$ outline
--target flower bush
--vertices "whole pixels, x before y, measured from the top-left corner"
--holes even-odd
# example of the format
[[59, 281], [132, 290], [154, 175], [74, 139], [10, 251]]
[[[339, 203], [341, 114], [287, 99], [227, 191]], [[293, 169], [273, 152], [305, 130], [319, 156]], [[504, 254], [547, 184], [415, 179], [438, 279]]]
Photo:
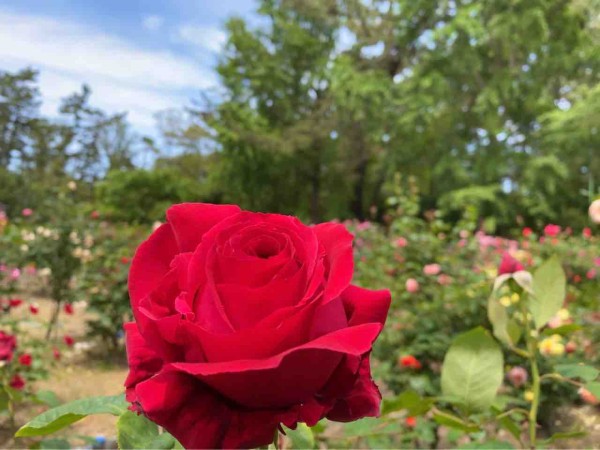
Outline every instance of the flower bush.
[[[350, 401], [338, 392], [333, 398], [321, 391], [299, 409], [252, 403], [257, 395], [262, 401], [277, 402], [293, 387], [279, 392], [270, 388], [288, 376], [284, 370], [263, 389], [260, 382], [226, 384], [218, 364], [212, 373], [207, 357], [243, 357], [249, 344], [256, 353], [265, 345], [288, 344], [292, 355], [302, 344], [272, 338], [277, 331], [260, 329], [227, 347], [220, 345], [221, 334], [197, 333], [196, 312], [186, 300], [188, 291], [200, 292], [208, 305], [221, 304], [223, 309], [202, 311], [203, 328], [230, 321], [235, 330], [258, 323], [271, 311], [258, 301], [251, 310], [230, 310], [238, 297], [250, 298], [243, 283], [230, 285], [237, 275], [245, 282], [261, 279], [264, 267], [257, 264], [236, 266], [234, 255], [242, 250], [265, 256], [294, 242], [294, 261], [305, 261], [307, 241], [302, 226], [292, 221], [293, 237], [260, 239], [262, 227], [279, 236], [277, 219], [269, 225], [269, 215], [249, 215], [238, 229], [230, 217], [238, 211], [198, 213], [174, 208], [131, 263], [132, 243], [140, 242], [140, 228], [120, 228], [91, 217], [85, 228], [93, 237], [89, 258], [78, 266], [73, 299], [85, 299], [94, 315], [89, 326], [93, 334], [115, 347], [122, 322], [128, 319], [129, 309], [125, 281], [131, 266], [130, 285], [137, 325], [127, 324], [131, 373], [127, 381], [128, 397], [138, 415], [127, 410], [128, 404], [122, 396], [89, 399], [59, 407], [19, 430], [19, 436], [38, 436], [53, 430], [62, 415], [107, 412], [120, 415], [118, 436], [123, 446], [178, 446], [177, 438], [186, 446], [249, 446], [269, 443], [278, 422], [297, 429], [284, 428], [286, 444], [298, 448], [325, 446], [334, 447], [421, 447], [473, 445], [515, 446], [548, 445], [560, 436], [579, 436], [580, 429], [554, 436], [545, 428], [550, 414], [558, 404], [596, 404], [598, 400], [598, 314], [600, 259], [597, 233], [592, 226], [578, 231], [551, 225], [514, 231], [512, 238], [486, 234], [468, 214], [454, 226], [441, 221], [435, 211], [422, 218], [416, 216], [418, 196], [410, 190], [390, 196], [389, 209], [383, 213], [384, 223], [347, 221], [343, 225], [354, 234], [353, 253], [355, 263], [352, 283], [369, 288], [388, 287], [393, 295], [386, 324], [371, 352], [371, 368], [384, 396], [381, 419], [365, 418], [342, 426], [331, 426], [323, 416], [337, 419], [335, 402]], [[325, 243], [319, 234], [319, 259], [348, 254], [335, 250], [336, 245], [349, 250], [348, 238], [343, 233]], [[322, 290], [341, 276], [336, 262], [320, 276]], [[266, 276], [271, 295], [286, 293], [282, 298], [295, 298], [304, 288], [281, 291], [275, 281]], [[211, 421], [207, 422], [203, 411], [186, 403], [201, 398], [211, 406]], [[208, 431], [201, 437], [195, 436], [185, 420], [193, 421]], [[143, 429], [147, 440], [127, 440], [132, 429]], [[353, 401], [372, 406], [373, 395], [351, 396]], [[237, 428], [235, 434], [217, 426], [234, 418]], [[469, 387], [469, 395], [464, 390], [466, 378], [486, 381]], [[177, 412], [166, 414], [175, 403], [185, 412], [183, 422]], [[194, 383], [189, 381], [191, 365], [206, 364], [193, 375]], [[354, 300], [340, 296], [347, 315]], [[302, 335], [303, 326], [290, 328], [290, 336]], [[196, 275], [196, 286], [190, 290], [189, 273]], [[366, 408], [352, 419], [377, 412]], [[242, 381], [249, 367], [236, 371]], [[496, 441], [502, 430], [510, 441]], [[7, 265], [4, 276], [10, 286], [10, 270]], [[152, 392], [170, 392], [174, 397], [156, 395]], [[478, 373], [465, 373], [467, 366], [476, 368]], [[160, 432], [156, 422], [174, 434]], [[342, 229], [342, 225], [329, 225], [330, 230]], [[332, 384], [346, 385], [338, 377]]]

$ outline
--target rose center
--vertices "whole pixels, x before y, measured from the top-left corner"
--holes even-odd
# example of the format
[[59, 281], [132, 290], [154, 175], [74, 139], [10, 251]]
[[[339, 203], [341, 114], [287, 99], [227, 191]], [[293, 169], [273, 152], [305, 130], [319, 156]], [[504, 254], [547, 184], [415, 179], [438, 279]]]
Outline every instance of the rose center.
[[245, 252], [248, 254], [263, 259], [267, 259], [278, 254], [281, 250], [280, 248], [280, 244], [277, 240], [272, 237], [266, 236], [257, 239], [249, 242]]

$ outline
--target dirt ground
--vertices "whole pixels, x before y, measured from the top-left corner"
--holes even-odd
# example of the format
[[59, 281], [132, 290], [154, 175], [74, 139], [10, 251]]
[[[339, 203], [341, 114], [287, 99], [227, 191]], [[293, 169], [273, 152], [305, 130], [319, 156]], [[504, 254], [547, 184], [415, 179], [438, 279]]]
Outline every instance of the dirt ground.
[[[84, 397], [104, 395], [113, 395], [123, 392], [123, 383], [127, 374], [127, 367], [123, 350], [117, 354], [107, 354], [103, 349], [92, 346], [85, 336], [85, 323], [90, 316], [85, 311], [85, 305], [76, 304], [74, 315], [67, 315], [61, 312], [60, 322], [52, 338], [58, 343], [66, 333], [71, 335], [76, 343], [72, 349], [64, 350], [64, 344], [60, 362], [51, 367], [48, 379], [37, 382], [35, 386], [36, 391], [47, 390], [53, 391], [62, 402], [67, 402]], [[108, 439], [115, 437], [116, 417], [109, 415], [96, 415], [84, 419], [70, 426], [62, 435], [75, 436], [104, 436]], [[45, 329], [35, 322], [45, 322], [51, 315], [53, 305], [46, 298], [28, 296], [22, 296], [29, 302], [36, 302], [39, 307], [39, 313], [33, 322], [24, 322], [23, 326], [31, 335], [41, 337], [45, 335]], [[0, 448], [22, 448], [28, 445], [27, 441], [11, 439], [15, 430], [6, 422], [0, 425]], [[17, 428], [47, 408], [39, 405], [26, 405], [17, 409], [16, 416]], [[31, 318], [27, 305], [22, 305], [13, 312], [16, 317]], [[51, 437], [60, 437], [62, 433], [57, 433]]]

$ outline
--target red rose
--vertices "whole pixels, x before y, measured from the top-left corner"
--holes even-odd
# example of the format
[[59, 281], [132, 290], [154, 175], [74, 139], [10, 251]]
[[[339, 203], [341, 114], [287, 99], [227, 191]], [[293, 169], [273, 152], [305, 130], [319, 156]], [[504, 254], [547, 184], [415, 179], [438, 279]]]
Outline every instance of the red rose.
[[61, 356], [61, 355], [60, 351], [56, 348], [53, 348], [53, 356], [55, 360], [60, 360]]
[[527, 227], [526, 227], [522, 229], [522, 236], [526, 238], [530, 237], [532, 235], [533, 231], [531, 228]]
[[65, 335], [63, 338], [64, 343], [68, 346], [70, 347], [73, 346], [75, 341], [74, 338], [69, 335]]
[[71, 315], [74, 313], [74, 309], [72, 304], [70, 303], [66, 303], [64, 306], [64, 312], [69, 315]]
[[503, 255], [500, 265], [498, 269], [498, 275], [511, 274], [515, 272], [525, 270], [522, 264], [507, 252], [506, 251]]
[[31, 366], [32, 360], [32, 356], [29, 354], [23, 354], [19, 356], [18, 361], [20, 365], [27, 366], [27, 367]]
[[36, 304], [30, 304], [29, 307], [30, 312], [35, 315], [39, 313], [39, 306]]
[[25, 386], [26, 382], [25, 381], [19, 374], [15, 374], [12, 378], [9, 383], [10, 387], [17, 390], [22, 390]]
[[545, 226], [544, 230], [544, 234], [547, 236], [554, 237], [561, 233], [561, 227], [558, 225], [553, 224], [549, 224]]
[[17, 344], [16, 337], [12, 335], [6, 333], [0, 330], [0, 361], [12, 361], [13, 354]]
[[422, 366], [420, 362], [412, 355], [407, 355], [400, 358], [400, 365], [403, 367], [419, 370]]
[[23, 303], [23, 300], [18, 298], [12, 298], [14, 299], [9, 299], [9, 306], [13, 308], [15, 308], [19, 306]]
[[130, 371], [125, 383], [132, 407], [169, 431], [187, 448], [251, 448], [269, 444], [280, 422], [292, 428], [300, 421], [312, 426], [324, 416], [331, 420], [346, 421], [379, 414], [381, 396], [370, 375], [369, 356], [372, 344], [382, 329], [390, 303], [390, 291], [371, 291], [350, 285], [353, 272], [352, 236], [341, 224], [327, 223], [310, 227], [291, 216], [245, 212], [233, 205], [179, 204], [167, 210], [167, 220], [138, 249], [133, 259], [129, 276], [129, 293], [136, 323], [125, 324], [127, 349]]

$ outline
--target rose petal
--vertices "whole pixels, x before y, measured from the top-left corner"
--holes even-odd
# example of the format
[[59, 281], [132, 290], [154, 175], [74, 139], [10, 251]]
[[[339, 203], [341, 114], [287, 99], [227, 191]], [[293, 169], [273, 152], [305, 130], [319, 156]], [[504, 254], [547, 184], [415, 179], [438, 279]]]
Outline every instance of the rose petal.
[[126, 349], [129, 368], [129, 373], [124, 385], [128, 388], [158, 373], [162, 367], [163, 363], [156, 353], [146, 342], [139, 332], [137, 325], [133, 322], [129, 322], [123, 325], [126, 335]]
[[381, 395], [377, 387], [372, 380], [371, 376], [369, 358], [367, 354], [362, 360], [355, 383], [351, 391], [342, 398], [338, 400], [332, 410], [327, 413], [327, 419], [343, 422], [353, 421], [365, 417], [378, 417], [380, 413]]
[[128, 284], [132, 308], [135, 312], [140, 301], [156, 288], [165, 274], [169, 273], [171, 261], [179, 251], [170, 224], [163, 224], [144, 242], [139, 246], [132, 261], [128, 279]]
[[[306, 401], [325, 384], [344, 355], [361, 355], [369, 351], [374, 340], [381, 330], [381, 324], [364, 324], [330, 333], [315, 340], [272, 357], [259, 360], [242, 360], [212, 363], [173, 363], [172, 366], [197, 377], [227, 397], [243, 405], [254, 408], [273, 407], [283, 407]], [[306, 367], [310, 367], [311, 371], [306, 371]]]
[[172, 206], [168, 209], [166, 214], [168, 222], [171, 224], [180, 252], [193, 252], [201, 241], [204, 234], [218, 223], [224, 219], [240, 212], [240, 208], [235, 205], [219, 205], [204, 203], [185, 203]]
[[352, 246], [353, 236], [343, 225], [334, 223], [325, 223], [313, 226], [313, 229], [319, 242], [322, 246], [327, 269], [326, 276], [327, 281], [325, 289], [325, 299], [337, 297], [350, 283], [353, 275], [353, 251]]
[[385, 324], [386, 319], [391, 301], [391, 294], [389, 290], [371, 290], [351, 285], [342, 293], [342, 298], [348, 319], [349, 325], [353, 326], [365, 323], [376, 323]]
[[230, 408], [227, 402], [205, 385], [193, 377], [176, 371], [165, 371], [160, 374], [138, 385], [135, 390], [136, 400], [141, 404], [141, 408], [147, 417], [167, 430], [186, 448], [192, 449], [207, 448], [254, 448], [267, 445], [271, 441], [280, 420], [281, 411], [247, 411], [236, 407]]

